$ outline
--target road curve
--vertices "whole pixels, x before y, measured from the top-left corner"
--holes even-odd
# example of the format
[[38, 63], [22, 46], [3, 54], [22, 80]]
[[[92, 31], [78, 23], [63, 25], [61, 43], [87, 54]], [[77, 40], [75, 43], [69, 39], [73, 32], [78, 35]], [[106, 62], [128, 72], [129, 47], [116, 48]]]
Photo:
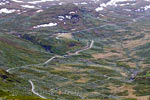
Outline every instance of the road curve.
[[63, 58], [67, 56], [72, 56], [77, 55], [81, 52], [92, 48], [94, 44], [94, 40], [91, 40], [91, 41], [90, 45], [86, 44], [88, 45], [82, 49], [75, 52], [75, 53], [61, 56], [54, 56], [49, 59], [42, 64], [45, 65], [47, 64], [51, 61], [56, 58]]
[[81, 52], [92, 48], [94, 44], [94, 40], [92, 40], [89, 46], [87, 43], [87, 46], [80, 50], [79, 50], [69, 56], [76, 55], [77, 55]]
[[9, 71], [17, 68], [9, 68], [11, 69], [7, 69], [6, 72], [11, 72]]
[[[77, 55], [81, 52], [92, 48], [94, 44], [94, 40], [92, 40], [89, 46], [87, 43], [87, 46], [82, 49], [75, 52], [75, 53], [61, 56], [54, 56], [49, 59], [42, 64], [35, 64], [23, 66], [20, 66], [22, 67], [26, 67], [38, 65], [45, 65], [52, 61], [53, 59], [58, 58], [63, 58], [67, 56], [72, 56]], [[32, 89], [31, 88], [32, 93], [44, 99], [45, 99], [47, 98], [41, 95], [35, 91], [35, 87], [34, 84], [31, 79], [29, 80], [28, 80], [31, 85]], [[21, 68], [20, 67], [12, 68], [11, 68], [5, 71], [10, 72], [12, 70], [16, 69], [16, 68]]]
[[31, 81], [33, 80], [29, 80], [30, 85], [31, 83], [32, 89], [31, 88], [32, 93], [33, 93], [38, 96], [44, 99], [47, 99], [45, 97], [40, 95], [40, 94], [35, 91], [35, 87], [33, 82]]

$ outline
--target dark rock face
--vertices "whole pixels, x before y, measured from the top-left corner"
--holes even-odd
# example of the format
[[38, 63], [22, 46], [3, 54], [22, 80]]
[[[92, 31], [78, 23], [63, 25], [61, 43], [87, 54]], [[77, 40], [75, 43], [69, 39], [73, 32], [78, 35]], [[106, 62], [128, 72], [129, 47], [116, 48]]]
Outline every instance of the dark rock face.
[[46, 51], [50, 51], [51, 50], [51, 46], [45, 45], [41, 45]]
[[2, 69], [0, 69], [0, 79], [4, 81], [5, 82], [14, 82], [21, 83], [19, 79], [14, 75], [13, 74], [9, 74], [9, 73]]
[[5, 71], [6, 70], [0, 69], [0, 78], [5, 80], [6, 79], [11, 75]]
[[30, 36], [27, 34], [25, 34], [21, 36], [23, 39], [28, 40], [35, 44], [37, 44], [44, 48], [46, 51], [50, 51], [51, 50], [51, 46], [42, 44], [43, 43], [39, 42], [38, 41], [34, 36]]
[[75, 23], [79, 22], [80, 18], [80, 16], [76, 14], [77, 15], [72, 15], [71, 17], [71, 21], [73, 24], [77, 24]]
[[71, 43], [70, 42], [69, 47], [73, 47], [77, 45], [73, 43]]
[[6, 79], [9, 77], [5, 75], [0, 75], [1, 78]]

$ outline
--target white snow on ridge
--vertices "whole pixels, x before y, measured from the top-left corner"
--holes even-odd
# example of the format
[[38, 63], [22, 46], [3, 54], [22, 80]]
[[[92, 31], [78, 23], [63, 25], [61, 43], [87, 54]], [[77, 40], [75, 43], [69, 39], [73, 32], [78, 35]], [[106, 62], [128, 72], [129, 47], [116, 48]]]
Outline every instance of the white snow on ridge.
[[71, 19], [72, 16], [68, 15], [64, 16], [68, 19]]
[[75, 5], [79, 5], [79, 3], [72, 3]]
[[107, 7], [108, 6], [117, 6], [118, 4], [117, 5], [118, 2], [131, 1], [137, 1], [135, 0], [113, 0], [109, 1], [110, 2], [100, 4], [100, 7], [98, 7], [94, 10], [99, 11], [100, 11]]
[[0, 5], [5, 5], [6, 3], [1, 2]]
[[119, 2], [132, 1], [137, 1], [135, 0], [112, 0], [106, 3], [107, 7], [109, 5], [117, 6], [118, 1]]
[[44, 11], [43, 10], [38, 10], [35, 12], [39, 13]]
[[25, 3], [23, 1], [17, 0], [11, 0], [18, 3]]
[[66, 4], [64, 2], [60, 2], [59, 5], [61, 5]]
[[148, 5], [144, 7], [144, 10], [146, 10], [150, 9], [150, 5]]
[[35, 26], [32, 28], [37, 28], [48, 27], [57, 26], [57, 23], [50, 23], [48, 24], [44, 24]]
[[95, 9], [97, 12], [103, 10], [105, 8], [101, 7], [98, 7]]
[[49, 1], [59, 1], [57, 0], [41, 0], [39, 1], [35, 1], [27, 2], [31, 4], [36, 4]]
[[69, 14], [74, 14], [78, 12], [76, 11], [73, 11], [69, 12]]
[[123, 9], [126, 11], [133, 11], [130, 9]]
[[94, 10], [99, 11], [100, 11], [104, 9], [104, 8], [108, 6], [104, 3], [103, 3], [99, 5], [101, 6], [99, 7], [98, 7]]
[[85, 5], [88, 3], [86, 2], [82, 2], [79, 4]]
[[35, 6], [27, 5], [21, 5], [22, 7], [27, 8], [35, 8]]
[[148, 5], [144, 7], [141, 7], [135, 11], [141, 12], [139, 11], [144, 11], [150, 9], [150, 5]]
[[73, 11], [69, 12], [69, 14], [56, 17], [58, 18], [58, 20], [62, 21], [66, 19], [69, 20], [72, 18], [72, 14], [76, 14], [78, 12], [76, 11]]
[[76, 2], [72, 4], [76, 5], [87, 5], [89, 3], [85, 2]]
[[61, 22], [62, 21], [66, 18], [63, 16], [58, 16], [58, 18]]
[[2, 13], [6, 13], [7, 14], [12, 13], [16, 11], [15, 9], [10, 10], [6, 8], [2, 8], [1, 10], [0, 8], [0, 15]]
[[96, 3], [101, 0], [91, 0], [95, 3]]
[[8, 1], [4, 0], [0, 2], [0, 5], [5, 5], [11, 3]]

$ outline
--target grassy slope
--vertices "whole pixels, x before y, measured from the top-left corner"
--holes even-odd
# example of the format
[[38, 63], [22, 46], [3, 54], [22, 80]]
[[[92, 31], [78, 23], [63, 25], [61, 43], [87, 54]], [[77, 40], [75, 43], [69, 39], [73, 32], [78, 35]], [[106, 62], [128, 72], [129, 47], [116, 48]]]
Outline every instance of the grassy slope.
[[[25, 65], [33, 64], [37, 64], [42, 63], [48, 59], [53, 55], [45, 53], [44, 54], [45, 50], [40, 46], [32, 43], [35, 43], [30, 41], [26, 40], [10, 35], [4, 34], [0, 34], [0, 55], [1, 63], [0, 61], [1, 68], [7, 69], [9, 68], [13, 68]], [[5, 97], [9, 100], [15, 99], [22, 100], [29, 100], [27, 99], [34, 100], [40, 100], [40, 98], [34, 97], [30, 90], [31, 90], [31, 87], [29, 83], [28, 84], [28, 79], [29, 77], [24, 77], [24, 81], [20, 78], [23, 82], [19, 83], [6, 82], [2, 80], [0, 87], [1, 92], [2, 96], [0, 96], [1, 97]], [[66, 52], [67, 51], [72, 50], [79, 49], [81, 45], [80, 45], [78, 41], [72, 40], [62, 39], [58, 41], [52, 41], [52, 43], [50, 42], [55, 52], [55, 54], [65, 54]], [[26, 73], [27, 71], [24, 72], [28, 75], [30, 73]], [[17, 72], [13, 73], [18, 75], [18, 73]], [[34, 76], [36, 76], [35, 72], [33, 75]], [[13, 77], [8, 78], [11, 79], [13, 79]], [[33, 77], [31, 76], [30, 76], [31, 79]], [[9, 74], [7, 73], [5, 72], [5, 74]], [[11, 96], [14, 95], [16, 96]], [[8, 88], [9, 86], [9, 90]], [[23, 87], [23, 91], [22, 89]], [[62, 51], [59, 51], [60, 50]], [[18, 85], [15, 85], [16, 84]], [[11, 92], [8, 92], [9, 91]], [[22, 98], [24, 99], [21, 99]]]
[[[30, 91], [27, 91], [31, 88], [30, 87], [25, 80], [24, 80], [20, 78], [15, 75], [7, 73], [5, 70], [1, 69], [0, 70], [0, 84], [1, 82], [0, 89], [0, 98], [3, 100], [3, 99], [6, 100], [17, 100], [15, 99], [20, 100], [41, 100], [43, 99], [36, 97], [30, 95], [32, 95]], [[24, 89], [23, 91], [22, 88], [19, 87], [23, 87]], [[26, 93], [26, 96], [22, 96], [20, 95], [25, 95]]]
[[24, 65], [32, 64], [36, 64], [42, 62], [43, 62], [51, 55], [44, 53], [42, 53], [42, 51], [44, 52], [44, 50], [40, 47], [32, 44], [31, 42], [24, 40], [18, 38], [13, 36], [9, 36], [2, 34], [4, 35], [0, 35], [0, 50], [1, 60], [2, 58], [1, 62], [1, 66], [4, 66], [9, 68], [10, 67], [16, 67]]
[[[43, 53], [46, 51], [37, 45], [34, 45], [30, 42], [19, 38], [11, 35], [4, 34], [0, 34], [0, 68], [6, 69], [11, 68], [19, 67], [25, 65], [31, 64], [35, 64], [42, 63], [52, 56], [51, 54]], [[30, 90], [31, 90], [31, 87], [27, 80], [25, 79], [20, 78], [14, 74], [10, 74], [8, 73], [4, 70], [0, 69], [0, 97], [7, 98], [6, 100], [30, 100], [42, 100], [42, 99], [32, 96], [33, 95]]]

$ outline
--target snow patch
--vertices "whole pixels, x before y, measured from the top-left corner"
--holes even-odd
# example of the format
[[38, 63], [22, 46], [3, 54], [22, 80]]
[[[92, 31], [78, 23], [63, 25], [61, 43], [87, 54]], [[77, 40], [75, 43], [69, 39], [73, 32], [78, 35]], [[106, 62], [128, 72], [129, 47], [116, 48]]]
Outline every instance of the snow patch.
[[126, 11], [133, 11], [130, 9], [123, 9]]
[[69, 14], [74, 14], [78, 12], [76, 11], [73, 11], [69, 12]]
[[144, 7], [141, 7], [135, 11], [139, 12], [144, 11], [150, 9], [150, 5], [148, 5]]
[[64, 3], [65, 2], [60, 2], [59, 5], [63, 5]]
[[84, 5], [88, 4], [86, 2], [81, 2], [80, 4]]
[[66, 18], [63, 16], [58, 16], [58, 18], [61, 22], [62, 21]]
[[150, 5], [148, 5], [144, 7], [143, 6], [144, 10], [146, 10], [150, 9]]
[[57, 26], [57, 23], [47, 23], [49, 24], [44, 24], [35, 26], [32, 28], [37, 28], [48, 27]]
[[35, 1], [27, 2], [31, 4], [36, 4], [44, 2], [53, 1], [60, 1], [58, 0], [42, 0], [38, 1]]
[[21, 3], [25, 3], [23, 1], [17, 0], [11, 0], [14, 2]]
[[0, 5], [5, 5], [6, 3], [1, 2]]
[[10, 10], [6, 8], [2, 8], [1, 10], [0, 8], [0, 14], [3, 13], [8, 13], [6, 14], [12, 13], [16, 11], [17, 10], [13, 9]]
[[5, 5], [11, 3], [8, 1], [4, 0], [0, 2], [0, 5]]
[[116, 6], [117, 6], [118, 1], [119, 2], [132, 1], [137, 1], [135, 0], [112, 0], [106, 3], [107, 7], [108, 5], [113, 6], [111, 5]]
[[72, 16], [68, 15], [64, 16], [68, 19], [71, 19]]
[[95, 10], [98, 12], [99, 11], [101, 11], [105, 8], [101, 7], [97, 7]]
[[22, 7], [27, 8], [35, 8], [35, 6], [27, 5], [21, 5]]
[[38, 10], [35, 12], [39, 13], [44, 11], [43, 10]]
[[99, 7], [98, 7], [94, 10], [99, 11], [100, 11], [104, 9], [104, 8], [108, 6], [104, 3], [103, 3], [99, 5], [101, 6]]
[[[129, 1], [136, 1], [134, 0], [110, 0], [109, 2], [100, 4], [101, 5], [94, 10], [99, 11], [100, 11], [107, 7], [108, 6], [117, 6], [120, 5], [116, 3], [120, 2]], [[126, 4], [121, 4], [121, 6], [125, 5]], [[127, 6], [129, 3], [126, 3]]]
[[76, 2], [72, 4], [77, 5], [87, 5], [89, 3], [85, 2], [82, 2], [78, 3]]

